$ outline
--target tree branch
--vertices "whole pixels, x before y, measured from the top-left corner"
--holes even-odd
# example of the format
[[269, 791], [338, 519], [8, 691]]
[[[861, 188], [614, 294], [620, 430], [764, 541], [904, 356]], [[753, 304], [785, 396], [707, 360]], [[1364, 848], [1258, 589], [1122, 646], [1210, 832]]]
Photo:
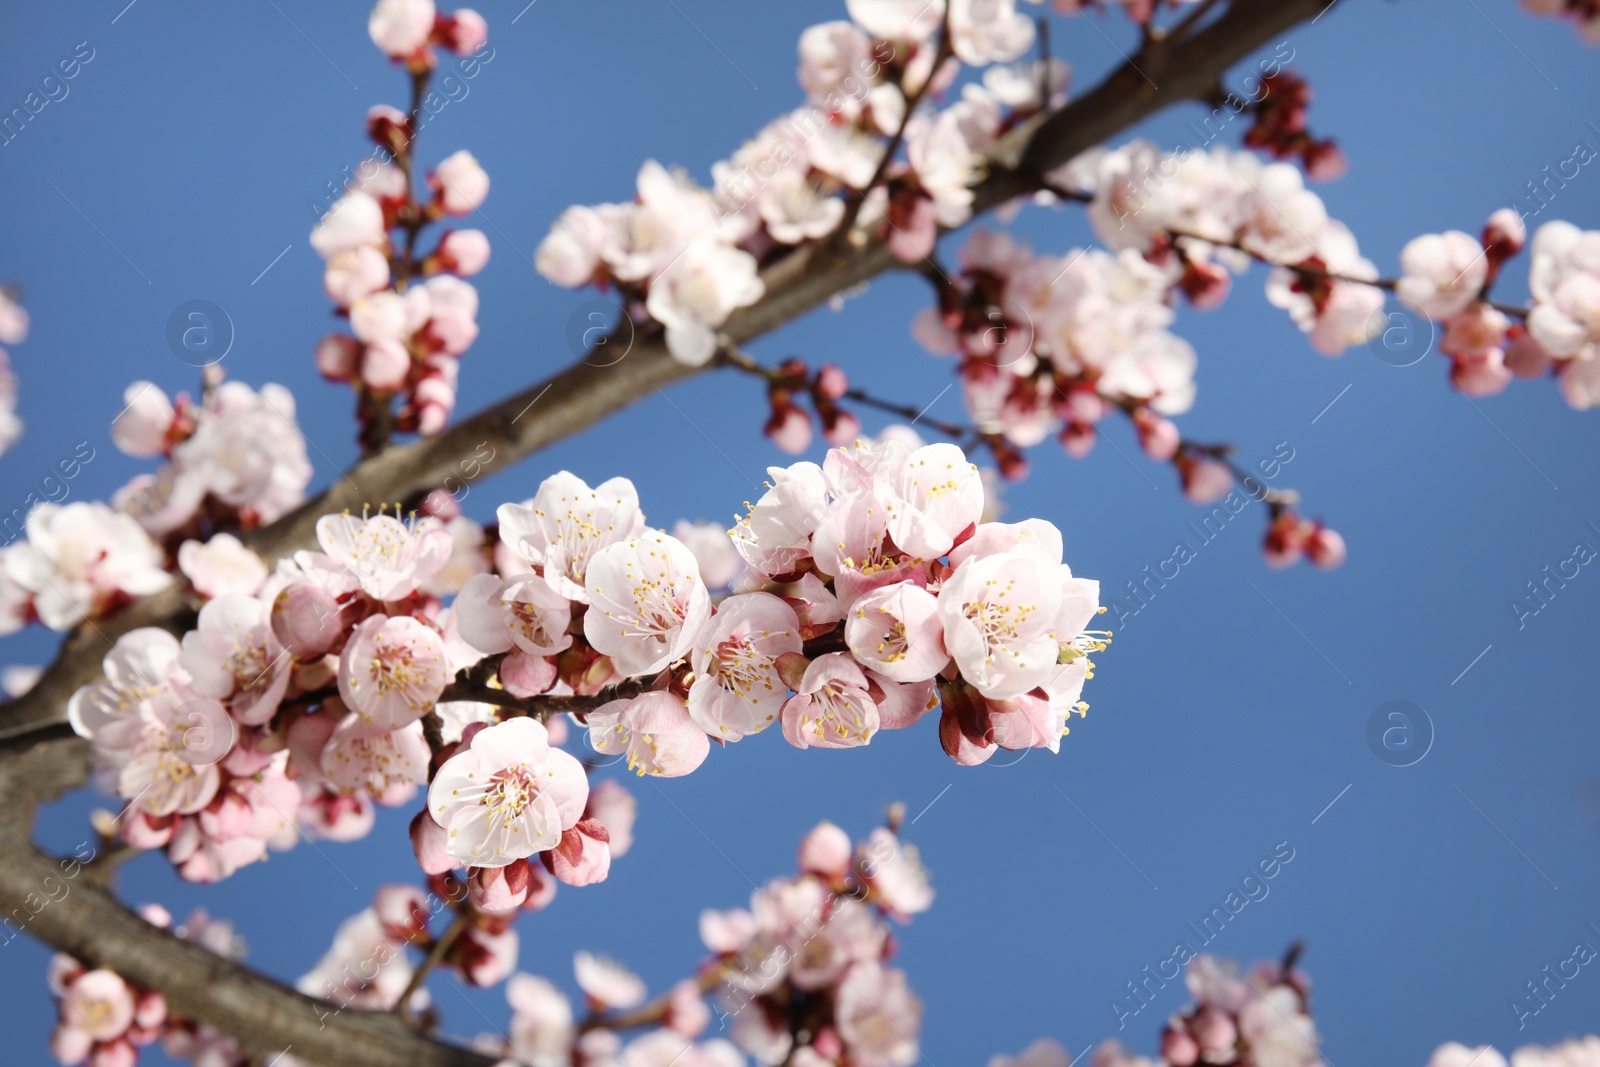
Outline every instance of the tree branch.
[[248, 1055], [272, 1058], [289, 1047], [295, 1056], [333, 1067], [490, 1067], [496, 1060], [469, 1050], [449, 1046], [417, 1034], [392, 1013], [343, 1010], [336, 1004], [316, 1000], [150, 924], [87, 879], [81, 869], [72, 878], [60, 862], [37, 849], [28, 838], [35, 804], [83, 784], [87, 744], [75, 739], [37, 743], [19, 758], [0, 759], [0, 805], [9, 815], [0, 824], [0, 911], [14, 922], [26, 916], [25, 931], [93, 967], [109, 968], [140, 987], [162, 990], [174, 1013], [205, 1022], [235, 1037]]
[[[458, 474], [461, 461], [485, 443], [493, 448], [493, 458], [480, 466], [484, 474], [493, 473], [670, 384], [705, 370], [681, 365], [669, 356], [658, 332], [634, 331], [624, 322], [621, 335], [596, 351], [609, 353], [625, 347], [622, 360], [591, 355], [551, 377], [472, 416], [436, 437], [389, 449], [356, 464], [319, 496], [279, 521], [243, 537], [247, 544], [269, 561], [314, 544], [314, 527], [319, 516], [368, 503], [412, 499]], [[1041, 188], [1046, 172], [1172, 104], [1206, 97], [1222, 72], [1282, 31], [1319, 13], [1326, 0], [1232, 0], [1226, 11], [1196, 33], [1123, 65], [1098, 86], [1059, 109], [1039, 115], [1008, 133], [990, 154], [986, 178], [975, 188], [974, 215]], [[98, 677], [101, 659], [118, 636], [139, 626], [162, 626], [179, 632], [193, 623], [188, 590], [180, 579], [169, 589], [137, 601], [109, 617], [85, 623], [66, 640], [57, 659], [27, 694], [0, 708], [0, 741], [64, 722], [66, 702], [74, 690]], [[826, 240], [796, 250], [762, 272], [767, 294], [754, 305], [736, 312], [722, 330], [726, 340], [738, 345], [769, 332], [824, 303], [830, 297], [887, 270], [903, 268], [881, 240], [841, 248]]]

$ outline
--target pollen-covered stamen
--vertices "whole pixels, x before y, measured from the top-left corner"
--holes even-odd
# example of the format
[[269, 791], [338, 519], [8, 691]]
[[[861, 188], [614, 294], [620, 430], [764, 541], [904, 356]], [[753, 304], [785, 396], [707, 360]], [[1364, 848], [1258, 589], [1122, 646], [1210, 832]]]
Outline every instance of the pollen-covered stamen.
[[385, 641], [381, 635], [375, 641], [374, 653], [369, 663], [369, 674], [378, 695], [400, 694], [413, 709], [425, 709], [431, 705], [432, 695], [427, 679], [428, 674], [415, 651], [408, 643], [399, 641]]
[[1006, 598], [1016, 592], [1016, 579], [1007, 580], [1003, 587], [996, 589], [998, 581], [990, 579], [981, 600], [964, 605], [964, 615], [977, 629], [988, 651], [985, 662], [993, 663], [996, 649], [1003, 650], [1021, 663], [1023, 654], [1012, 646], [1018, 643], [1023, 629], [1037, 609], [1037, 604], [1006, 604]]

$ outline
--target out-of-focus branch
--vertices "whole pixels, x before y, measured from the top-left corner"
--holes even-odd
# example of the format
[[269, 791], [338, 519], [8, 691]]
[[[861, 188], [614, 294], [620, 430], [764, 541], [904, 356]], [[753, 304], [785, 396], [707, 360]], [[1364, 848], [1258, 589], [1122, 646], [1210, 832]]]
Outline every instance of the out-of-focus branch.
[[[493, 458], [479, 467], [491, 474], [673, 383], [702, 371], [673, 361], [657, 333], [633, 332], [624, 324], [624, 334], [595, 352], [627, 351], [623, 359], [593, 354], [520, 393], [479, 412], [436, 437], [389, 449], [356, 464], [320, 495], [281, 520], [247, 535], [244, 540], [268, 561], [314, 544], [314, 524], [321, 515], [374, 502], [413, 499], [458, 474], [460, 462], [484, 444], [493, 448]], [[991, 152], [983, 181], [975, 189], [975, 214], [1041, 188], [1046, 172], [1173, 103], [1206, 97], [1223, 71], [1296, 23], [1316, 16], [1326, 0], [1232, 0], [1225, 12], [1191, 35], [1140, 53], [1083, 96], [1016, 127]], [[99, 675], [100, 661], [116, 637], [138, 626], [162, 626], [179, 631], [192, 622], [188, 591], [180, 580], [170, 589], [139, 600], [111, 616], [85, 624], [63, 643], [62, 651], [29, 693], [0, 709], [0, 740], [59, 725], [70, 693]], [[731, 316], [721, 332], [736, 345], [769, 332], [881, 272], [902, 267], [880, 240], [869, 240], [858, 246], [827, 241], [798, 248], [763, 271], [766, 296]]]
[[162, 990], [173, 1013], [204, 1022], [235, 1037], [247, 1055], [271, 1058], [291, 1047], [294, 1056], [314, 1063], [342, 1067], [489, 1067], [496, 1061], [473, 1051], [444, 1045], [416, 1033], [392, 1013], [361, 1011], [314, 999], [146, 922], [85, 876], [37, 849], [29, 839], [35, 804], [83, 784], [86, 743], [75, 739], [38, 742], [19, 757], [0, 760], [0, 802], [8, 816], [0, 825], [0, 914], [28, 916], [24, 930], [92, 967], [109, 968], [140, 987]]

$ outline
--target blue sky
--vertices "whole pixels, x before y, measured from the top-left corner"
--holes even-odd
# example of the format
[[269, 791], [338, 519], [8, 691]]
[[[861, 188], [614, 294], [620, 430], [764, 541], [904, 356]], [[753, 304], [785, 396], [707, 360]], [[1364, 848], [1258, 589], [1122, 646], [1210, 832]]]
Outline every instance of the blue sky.
[[[929, 1008], [922, 1043], [930, 1065], [973, 1064], [1049, 1033], [1076, 1052], [1108, 1035], [1151, 1053], [1162, 1018], [1185, 1002], [1172, 986], [1118, 1035], [1111, 1001], [1282, 841], [1295, 857], [1208, 949], [1253, 960], [1305, 938], [1328, 1062], [1419, 1066], [1444, 1039], [1511, 1047], [1594, 1029], [1600, 981], [1587, 967], [1520, 1031], [1508, 1002], [1582, 940], [1600, 948], [1600, 736], [1591, 673], [1600, 607], [1600, 573], [1587, 566], [1520, 629], [1508, 601], [1584, 542], [1600, 548], [1600, 421], [1567, 408], [1551, 382], [1519, 382], [1503, 395], [1471, 402], [1450, 390], [1441, 356], [1395, 368], [1363, 348], [1326, 360], [1263, 298], [1257, 269], [1218, 312], [1181, 311], [1177, 327], [1201, 354], [1198, 404], [1180, 423], [1189, 437], [1237, 442], [1246, 461], [1293, 449], [1280, 478], [1347, 537], [1351, 559], [1340, 572], [1270, 571], [1259, 560], [1260, 514], [1242, 514], [1123, 628], [1088, 690], [1092, 710], [1060, 752], [962, 770], [940, 753], [931, 723], [853, 752], [795, 752], [773, 733], [717, 753], [690, 779], [636, 784], [640, 840], [602, 887], [563, 891], [555, 910], [522, 920], [522, 967], [569, 985], [571, 951], [586, 946], [624, 959], [660, 990], [698, 960], [697, 911], [744, 902], [753, 884], [789, 871], [797, 837], [823, 816], [860, 835], [902, 800], [938, 893], [934, 909], [903, 931], [901, 959]], [[364, 151], [364, 109], [404, 100], [403, 78], [365, 40], [365, 5], [276, 0], [234, 5], [118, 0], [90, 5], [9, 6], [0, 17], [0, 109], [8, 110], [81, 41], [95, 56], [1, 154], [0, 279], [22, 284], [35, 329], [14, 354], [28, 434], [0, 463], [0, 500], [7, 511], [82, 440], [97, 452], [72, 485], [73, 498], [104, 498], [141, 467], [112, 448], [107, 427], [128, 381], [148, 377], [172, 392], [198, 384], [165, 343], [167, 317], [185, 300], [212, 300], [235, 324], [229, 375], [293, 389], [320, 486], [354, 457], [350, 393], [316, 378], [310, 349], [332, 321], [308, 237], [314, 203]], [[567, 320], [588, 297], [545, 284], [527, 258], [563, 206], [626, 198], [646, 157], [698, 174], [796, 101], [795, 39], [807, 23], [843, 16], [843, 3], [721, 6], [708, 0], [494, 1], [484, 4], [496, 57], [424, 133], [425, 161], [468, 147], [494, 179], [482, 220], [495, 256], [480, 279], [482, 337], [464, 360], [460, 411], [471, 411], [568, 363]], [[1285, 37], [1316, 90], [1312, 126], [1339, 139], [1352, 161], [1348, 177], [1318, 190], [1385, 273], [1412, 235], [1478, 225], [1582, 142], [1600, 148], [1600, 65], [1565, 24], [1525, 17], [1510, 0], [1350, 1]], [[634, 479], [652, 522], [730, 517], [779, 456], [758, 434], [762, 395], [751, 380], [707, 375], [472, 487], [465, 507], [480, 519], [556, 470]], [[207, 909], [239, 922], [260, 968], [293, 979], [382, 882], [413, 879], [404, 812], [389, 813], [365, 842], [295, 849], [211, 889], [180, 884], [157, 856], [127, 866], [124, 899]], [[1040, 448], [1031, 479], [1006, 491], [1008, 514], [1057, 522], [1075, 571], [1117, 588], [1166, 557], [1199, 514], [1118, 427], [1083, 462]], [[951, 368], [922, 354], [907, 330], [927, 287], [897, 276], [752, 346], [761, 357], [838, 361], [872, 391], [920, 406], [940, 396]], [[0, 1013], [20, 1062], [47, 1062], [46, 950], [20, 939], [0, 949], [7, 996]], [[1420, 763], [1393, 768], [1368, 749], [1368, 719], [1392, 699], [1424, 708], [1435, 736]], [[1133, 42], [1114, 19], [1056, 23], [1052, 46], [1090, 86]], [[466, 994], [434, 981], [449, 1032], [465, 1036], [506, 1023], [501, 991]], [[1057, 253], [1089, 239], [1081, 211], [1026, 211], [1016, 227], [1040, 249]], [[1595, 225], [1600, 177], [1586, 166], [1541, 216]], [[40, 836], [62, 852], [84, 838], [93, 797], [79, 796], [48, 812]], [[44, 662], [55, 640], [42, 630], [8, 639], [0, 663]], [[1175, 144], [1190, 113], [1172, 112], [1139, 132]], [[1526, 259], [1512, 262], [1497, 296], [1523, 299]], [[952, 390], [931, 413], [960, 417]]]

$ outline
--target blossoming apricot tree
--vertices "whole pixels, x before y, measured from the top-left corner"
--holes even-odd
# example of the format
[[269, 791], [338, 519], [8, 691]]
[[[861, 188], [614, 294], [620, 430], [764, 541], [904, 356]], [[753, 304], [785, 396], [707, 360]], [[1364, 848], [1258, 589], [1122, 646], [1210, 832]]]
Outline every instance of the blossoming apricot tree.
[[[1122, 416], [1197, 502], [1241, 488], [1269, 505], [1266, 561], [1336, 567], [1347, 553], [1341, 536], [1231, 463], [1227, 446], [1185, 440], [1173, 421], [1196, 403], [1197, 352], [1172, 330], [1176, 302], [1215, 308], [1253, 261], [1267, 266], [1266, 295], [1329, 357], [1373, 336], [1387, 292], [1440, 324], [1453, 387], [1474, 395], [1549, 376], [1575, 408], [1600, 404], [1600, 234], [1496, 211], [1480, 230], [1417, 236], [1386, 279], [1308, 185], [1343, 172], [1338, 146], [1308, 130], [1309, 85], [1276, 61], [1264, 66], [1258, 95], [1218, 103], [1251, 117], [1241, 147], [1172, 152], [1115, 134], [1166, 104], [1207, 96], [1219, 73], [1285, 27], [1317, 14], [1324, 0], [1123, 0], [1145, 43], [1135, 64], [1073, 99], [1068, 71], [1015, 0], [847, 0], [848, 18], [811, 27], [798, 43], [804, 103], [712, 167], [712, 187], [646, 161], [632, 202], [567, 208], [538, 249], [537, 268], [557, 285], [615, 290], [636, 345], [623, 365], [579, 364], [536, 389], [561, 395], [519, 426], [527, 392], [451, 428], [460, 358], [477, 336], [475, 276], [491, 257], [481, 230], [428, 228], [476, 212], [491, 182], [469, 151], [454, 151], [419, 177], [416, 118], [440, 49], [471, 56], [487, 46], [486, 20], [423, 0], [380, 0], [369, 17], [371, 40], [409, 76], [413, 110], [375, 106], [365, 125], [379, 152], [311, 233], [329, 296], [349, 327], [316, 345], [316, 368], [355, 391], [362, 485], [383, 487], [384, 502], [353, 500], [342, 483], [307, 501], [311, 473], [288, 391], [203, 377], [198, 398], [135, 381], [111, 437], [129, 455], [162, 461], [104, 503], [40, 504], [23, 540], [0, 551], [0, 629], [92, 627], [111, 648], [70, 640], [45, 672], [7, 678], [17, 698], [0, 713], [0, 793], [22, 812], [94, 775], [123, 808], [99, 827], [105, 854], [89, 863], [49, 859], [30, 844], [26, 818], [0, 831], [0, 900], [61, 951], [47, 976], [61, 1006], [52, 1049], [62, 1064], [126, 1067], [153, 1041], [198, 1064], [466, 1064], [906, 1067], [917, 1060], [922, 1004], [894, 960], [892, 927], [928, 909], [933, 893], [898, 812], [858, 842], [826, 822], [800, 842], [798, 873], [757, 890], [748, 908], [704, 913], [705, 960], [657, 999], [621, 964], [581, 952], [574, 962], [584, 1015], [547, 979], [519, 972], [518, 918], [553, 906], [557, 888], [604, 881], [632, 843], [635, 799], [574, 750], [616, 756], [640, 776], [681, 777], [769, 727], [799, 749], [867, 746], [881, 730], [923, 728], [957, 764], [980, 764], [1001, 749], [1060, 748], [1106, 642], [1097, 581], [1073, 574], [1060, 531], [1045, 520], [998, 521], [986, 459], [1007, 479], [1024, 476], [1027, 450], [1054, 436], [1073, 457], [1092, 449], [1102, 420]], [[494, 441], [486, 467], [511, 462], [676, 378], [724, 367], [762, 380], [772, 409], [764, 430], [780, 448], [802, 454], [820, 424], [826, 456], [779, 468], [732, 528], [648, 525], [632, 481], [552, 473], [480, 526], [440, 487], [469, 439]], [[186, 880], [214, 883], [305, 836], [339, 843], [370, 834], [377, 806], [409, 808], [419, 884], [385, 886], [291, 991], [245, 969], [230, 926], [200, 911], [178, 926], [159, 904], [129, 913], [102, 888], [119, 856], [159, 848]], [[954, 358], [969, 421], [864, 436], [855, 408], [915, 412], [853, 388], [841, 366], [761, 365], [739, 345], [894, 264], [927, 277], [932, 299], [910, 328], [932, 354]], [[1308, 1067], [1320, 1063], [1308, 981], [1291, 953], [1244, 976], [1206, 955], [1184, 961], [1193, 1005], [1164, 1026], [1160, 1063]], [[1084, 207], [1103, 248], [1038, 253], [999, 230], [974, 230], [952, 266], [937, 259], [941, 233], [1023, 205]], [[480, 986], [506, 982], [512, 1027], [467, 1049], [442, 1044], [424, 981], [441, 966]], [[1515, 1052], [1513, 1067], [1600, 1064], [1600, 1038]], [[1499, 272], [1527, 250], [1531, 303], [1519, 308], [1490, 299]], [[34, 884], [59, 872], [86, 884], [58, 907], [34, 909]], [[18, 433], [15, 383], [0, 352], [0, 449]], [[1046, 1040], [994, 1067], [1066, 1067], [1065, 1050]], [[1442, 1045], [1431, 1067], [1505, 1063], [1497, 1051]], [[0, 342], [21, 342], [28, 317], [2, 295]], [[1096, 1067], [1153, 1065], [1111, 1041], [1094, 1052]], [[1531, 6], [1594, 26], [1593, 4]], [[1055, 0], [1058, 15], [1103, 17], [1105, 5]]]

